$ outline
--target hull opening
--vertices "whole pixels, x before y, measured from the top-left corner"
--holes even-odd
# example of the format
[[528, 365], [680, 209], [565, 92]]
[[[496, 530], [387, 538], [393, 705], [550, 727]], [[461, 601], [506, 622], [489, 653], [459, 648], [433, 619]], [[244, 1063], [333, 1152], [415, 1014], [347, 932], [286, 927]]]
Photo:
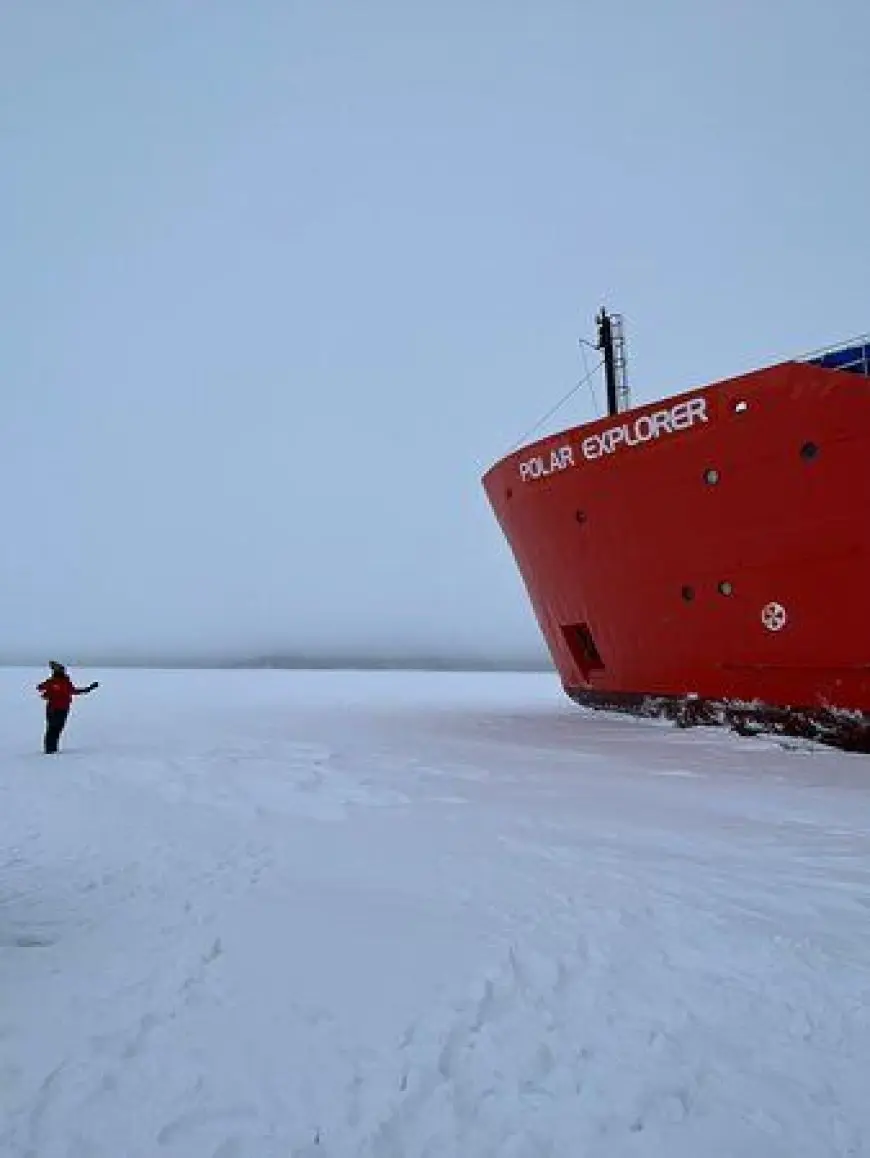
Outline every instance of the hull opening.
[[588, 682], [592, 671], [603, 671], [605, 666], [599, 653], [590, 629], [586, 623], [562, 625], [562, 635], [576, 665], [583, 675], [584, 680]]

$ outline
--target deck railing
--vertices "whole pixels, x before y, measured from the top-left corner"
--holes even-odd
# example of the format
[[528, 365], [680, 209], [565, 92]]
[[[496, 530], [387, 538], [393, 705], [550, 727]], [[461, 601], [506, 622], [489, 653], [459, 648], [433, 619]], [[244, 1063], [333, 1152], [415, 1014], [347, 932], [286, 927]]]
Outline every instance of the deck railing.
[[817, 351], [800, 359], [802, 361], [828, 369], [834, 369], [859, 374], [870, 378], [870, 334], [856, 338], [852, 338], [849, 342]]

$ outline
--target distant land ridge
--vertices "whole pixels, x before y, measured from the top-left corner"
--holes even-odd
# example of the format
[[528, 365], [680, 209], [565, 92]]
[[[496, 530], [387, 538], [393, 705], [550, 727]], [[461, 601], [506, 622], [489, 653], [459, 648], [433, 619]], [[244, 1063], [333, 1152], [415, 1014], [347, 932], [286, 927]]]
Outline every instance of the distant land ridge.
[[50, 658], [60, 658], [72, 668], [215, 669], [407, 671], [444, 671], [543, 672], [553, 670], [548, 658], [525, 655], [516, 656], [426, 655], [415, 656], [382, 654], [363, 655], [288, 653], [249, 656], [151, 655], [66, 654], [62, 656], [4, 655], [0, 652], [0, 666], [15, 667], [44, 667]]

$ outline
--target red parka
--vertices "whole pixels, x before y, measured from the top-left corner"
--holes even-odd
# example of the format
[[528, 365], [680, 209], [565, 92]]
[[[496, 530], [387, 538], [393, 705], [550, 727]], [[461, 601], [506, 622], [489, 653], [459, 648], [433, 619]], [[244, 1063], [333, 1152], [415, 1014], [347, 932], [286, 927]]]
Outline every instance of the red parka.
[[50, 677], [38, 685], [37, 689], [46, 701], [49, 709], [54, 710], [60, 710], [69, 709], [74, 695], [83, 694], [87, 689], [76, 688], [69, 676], [65, 674], [61, 675], [57, 674]]

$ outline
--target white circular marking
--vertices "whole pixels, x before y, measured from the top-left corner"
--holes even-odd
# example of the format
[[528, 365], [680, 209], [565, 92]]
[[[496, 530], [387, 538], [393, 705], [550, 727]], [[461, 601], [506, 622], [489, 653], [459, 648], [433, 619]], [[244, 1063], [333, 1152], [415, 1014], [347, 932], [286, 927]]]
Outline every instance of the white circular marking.
[[761, 619], [763, 624], [767, 630], [774, 632], [781, 630], [785, 626], [787, 619], [787, 613], [785, 608], [778, 602], [772, 601], [765, 605], [761, 612]]

